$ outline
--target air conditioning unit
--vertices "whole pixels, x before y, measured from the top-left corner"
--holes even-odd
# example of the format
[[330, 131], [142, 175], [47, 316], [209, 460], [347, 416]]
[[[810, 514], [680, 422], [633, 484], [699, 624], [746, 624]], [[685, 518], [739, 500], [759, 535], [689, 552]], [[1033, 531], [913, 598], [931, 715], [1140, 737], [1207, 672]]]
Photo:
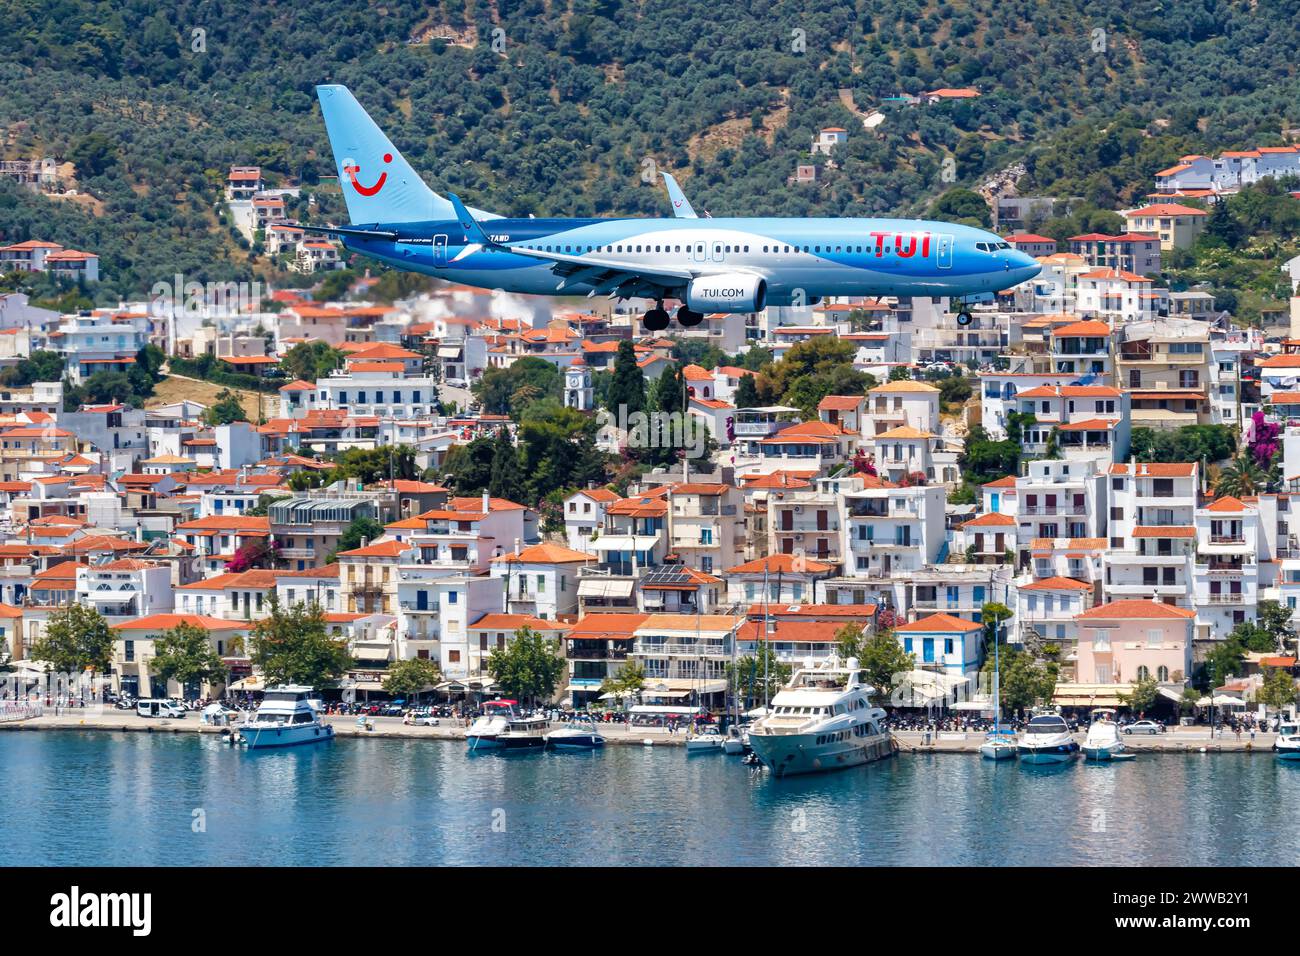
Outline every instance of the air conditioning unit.
[[803, 505], [796, 505], [793, 509], [794, 512], [800, 514], [803, 512]]

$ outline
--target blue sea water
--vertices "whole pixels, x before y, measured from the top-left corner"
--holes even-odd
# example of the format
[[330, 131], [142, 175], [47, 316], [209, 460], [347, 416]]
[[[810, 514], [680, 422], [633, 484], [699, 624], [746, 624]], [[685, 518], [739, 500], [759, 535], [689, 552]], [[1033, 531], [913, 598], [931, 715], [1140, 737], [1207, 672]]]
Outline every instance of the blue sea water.
[[908, 755], [844, 772], [779, 780], [719, 754], [688, 757], [678, 748], [607, 747], [600, 753], [468, 754], [459, 743], [372, 739], [255, 753], [233, 750], [209, 735], [78, 732], [0, 732], [0, 862], [11, 865], [519, 865], [937, 865], [1090, 864], [1139, 865], [1294, 864], [1300, 769], [1265, 755], [1145, 755], [1123, 764], [1032, 768], [965, 755]]

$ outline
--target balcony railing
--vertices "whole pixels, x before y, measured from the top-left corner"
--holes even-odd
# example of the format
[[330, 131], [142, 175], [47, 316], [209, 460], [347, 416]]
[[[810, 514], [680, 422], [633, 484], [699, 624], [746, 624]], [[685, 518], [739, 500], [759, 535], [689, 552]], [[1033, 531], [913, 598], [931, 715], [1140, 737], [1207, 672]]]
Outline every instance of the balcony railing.
[[1241, 604], [1245, 602], [1246, 597], [1243, 592], [1234, 593], [1230, 592], [1228, 593], [1210, 593], [1207, 598], [1207, 603], [1214, 605], [1218, 605]]
[[570, 642], [566, 649], [566, 658], [570, 660], [626, 660], [629, 653], [626, 647], [588, 649], [577, 648]]
[[722, 644], [683, 644], [677, 643], [649, 644], [637, 641], [632, 648], [632, 653], [640, 656], [663, 657], [682, 657], [725, 658], [729, 657], [729, 653]]
[[1210, 544], [1245, 544], [1245, 534], [1237, 533], [1239, 534], [1220, 534], [1218, 535], [1210, 534]]

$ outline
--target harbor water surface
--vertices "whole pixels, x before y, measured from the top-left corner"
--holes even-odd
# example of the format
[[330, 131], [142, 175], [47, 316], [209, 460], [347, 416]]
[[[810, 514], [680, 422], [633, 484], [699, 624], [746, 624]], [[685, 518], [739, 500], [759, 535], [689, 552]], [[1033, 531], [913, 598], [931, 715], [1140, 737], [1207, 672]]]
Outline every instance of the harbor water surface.
[[0, 843], [6, 864], [43, 865], [580, 865], [936, 865], [1091, 864], [1136, 865], [1295, 864], [1300, 769], [1263, 754], [1148, 754], [1122, 764], [1027, 767], [957, 754], [906, 755], [848, 771], [779, 780], [724, 755], [687, 756], [678, 748], [608, 747], [596, 753], [467, 754], [462, 744], [435, 741], [341, 740], [327, 745], [250, 753], [231, 749], [213, 735], [58, 732], [0, 732]]

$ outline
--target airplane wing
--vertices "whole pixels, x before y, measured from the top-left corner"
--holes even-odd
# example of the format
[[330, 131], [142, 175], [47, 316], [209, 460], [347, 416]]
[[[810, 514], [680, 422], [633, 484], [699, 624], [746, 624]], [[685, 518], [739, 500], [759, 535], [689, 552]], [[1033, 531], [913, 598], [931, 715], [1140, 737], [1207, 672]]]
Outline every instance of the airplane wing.
[[589, 297], [602, 293], [621, 298], [662, 296], [682, 290], [691, 280], [708, 271], [660, 266], [646, 267], [604, 258], [590, 253], [580, 254], [559, 253], [539, 250], [515, 243], [503, 243], [491, 239], [455, 194], [447, 195], [472, 246], [467, 246], [467, 252], [478, 246], [497, 249], [517, 255], [552, 263], [552, 271], [558, 279], [556, 292], [581, 286], [590, 286]]
[[673, 176], [666, 172], [661, 173], [664, 180], [673, 209], [674, 216], [680, 218], [698, 218], [691, 205]]
[[331, 236], [352, 236], [366, 238], [378, 238], [396, 241], [398, 237], [396, 232], [389, 230], [370, 230], [354, 227], [311, 226], [301, 225], [296, 227], [307, 233], [319, 234]]

